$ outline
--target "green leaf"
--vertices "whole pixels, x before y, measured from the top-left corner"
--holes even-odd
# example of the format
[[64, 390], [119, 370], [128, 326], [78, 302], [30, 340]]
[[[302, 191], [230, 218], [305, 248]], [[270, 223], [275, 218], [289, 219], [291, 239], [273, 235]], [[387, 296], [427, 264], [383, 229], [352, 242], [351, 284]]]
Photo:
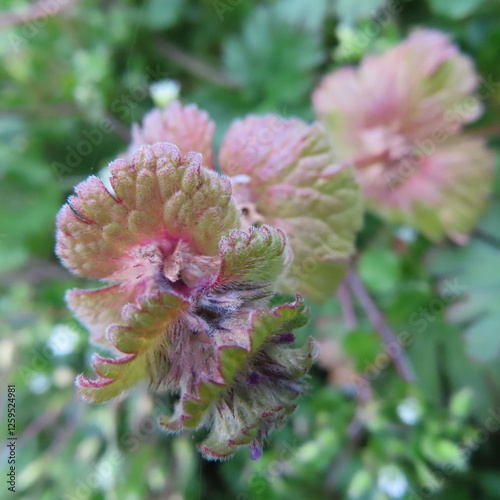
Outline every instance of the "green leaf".
[[358, 331], [349, 332], [343, 340], [343, 347], [346, 353], [354, 359], [356, 366], [356, 371], [361, 372], [371, 365], [380, 351], [381, 343], [379, 337], [373, 332]]
[[227, 237], [222, 238], [219, 246], [222, 260], [221, 269], [218, 279], [218, 284], [242, 282], [275, 282], [284, 269], [284, 254], [286, 242], [286, 235], [281, 231], [275, 230], [267, 226], [263, 226], [255, 231], [252, 227], [248, 232], [235, 230]]
[[385, 248], [379, 249], [368, 249], [360, 256], [358, 267], [361, 277], [371, 291], [378, 293], [386, 293], [394, 290], [397, 286], [401, 277], [400, 266], [398, 257], [391, 249]]
[[142, 301], [138, 307], [128, 307], [123, 314], [127, 324], [123, 326], [113, 325], [108, 331], [108, 336], [117, 349], [126, 355], [117, 359], [102, 358], [99, 354], [94, 356], [93, 367], [98, 376], [98, 379], [88, 379], [81, 375], [77, 378], [77, 385], [83, 398], [92, 403], [102, 403], [119, 396], [122, 392], [134, 385], [151, 371], [155, 372], [154, 359], [154, 352], [158, 343], [163, 341], [162, 336], [168, 332], [168, 327], [188, 307], [188, 303], [173, 295], [165, 293], [159, 293], [156, 297], [148, 298]]
[[355, 500], [361, 497], [365, 494], [369, 492], [372, 487], [374, 482], [372, 474], [366, 470], [359, 470], [352, 478], [348, 488], [348, 494], [347, 492], [349, 498]]
[[[275, 115], [248, 117], [233, 124], [225, 137], [219, 156], [222, 171], [233, 178], [234, 195], [240, 206], [247, 207], [250, 219], [248, 223], [265, 223], [285, 231], [294, 257], [289, 270], [281, 282], [280, 291], [291, 294], [299, 292], [318, 302], [323, 302], [334, 293], [344, 274], [346, 266], [354, 250], [355, 235], [362, 225], [362, 201], [353, 170], [349, 165], [338, 166], [330, 144], [322, 126], [317, 123], [309, 125], [298, 119], [285, 120]], [[322, 173], [332, 169], [334, 174], [324, 179]], [[237, 178], [244, 178], [243, 183], [238, 183]]]
[[430, 252], [430, 266], [434, 274], [441, 278], [441, 291], [445, 292], [447, 283], [451, 281], [458, 284], [461, 290], [460, 296], [455, 297], [448, 309], [448, 315], [451, 321], [462, 323], [465, 327], [465, 337], [469, 353], [473, 358], [484, 362], [496, 359], [500, 353], [500, 339], [498, 335], [498, 324], [500, 324], [500, 309], [498, 305], [498, 298], [500, 294], [500, 276], [491, 270], [500, 269], [500, 251], [495, 241], [500, 243], [500, 203], [494, 202], [480, 225], [479, 234], [474, 236], [468, 245], [458, 248], [436, 248]]
[[436, 14], [456, 20], [465, 18], [473, 13], [484, 3], [484, 0], [455, 0], [451, 2], [447, 0], [428, 0], [431, 10]]
[[474, 400], [474, 394], [471, 388], [466, 387], [453, 395], [450, 402], [450, 413], [455, 417], [459, 419], [465, 419], [469, 414], [471, 410]]
[[180, 20], [186, 0], [147, 0], [145, 8], [145, 12], [143, 22], [148, 25], [152, 29], [164, 29], [172, 27]]
[[348, 25], [352, 25], [359, 20], [374, 17], [379, 9], [384, 6], [384, 0], [365, 0], [361, 2], [354, 2], [350, 0], [337, 0], [336, 5], [337, 14], [341, 23]]
[[327, 0], [316, 0], [313, 2], [305, 2], [302, 0], [279, 0], [275, 5], [275, 11], [282, 21], [297, 27], [304, 27], [311, 31], [317, 30], [321, 30], [325, 18], [331, 6]]
[[273, 109], [287, 105], [293, 105], [299, 100], [303, 99], [311, 87], [313, 70], [321, 61], [321, 54], [319, 32], [309, 32], [281, 22], [279, 14], [272, 7], [257, 7], [248, 18], [243, 28], [242, 35], [233, 37], [223, 43], [224, 64], [228, 75], [245, 86], [244, 92], [251, 101], [261, 103], [261, 109]]

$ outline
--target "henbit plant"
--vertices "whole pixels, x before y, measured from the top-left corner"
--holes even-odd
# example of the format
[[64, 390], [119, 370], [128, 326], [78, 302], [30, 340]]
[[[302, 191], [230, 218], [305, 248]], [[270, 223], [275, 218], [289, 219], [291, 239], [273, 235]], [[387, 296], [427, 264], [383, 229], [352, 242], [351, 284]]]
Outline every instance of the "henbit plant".
[[102, 403], [118, 396], [145, 378], [153, 390], [165, 389], [179, 397], [174, 414], [160, 418], [160, 425], [169, 432], [206, 427], [211, 431], [198, 448], [206, 459], [227, 459], [242, 445], [250, 444], [252, 458], [259, 459], [264, 439], [272, 429], [279, 426], [296, 407], [294, 400], [305, 390], [304, 376], [316, 358], [316, 345], [312, 339], [300, 349], [289, 347], [294, 340], [293, 329], [307, 323], [308, 311], [299, 296], [291, 303], [270, 307], [276, 283], [291, 259], [284, 232], [265, 226], [241, 230], [239, 214], [228, 179], [202, 166], [202, 156], [196, 152], [182, 156], [174, 144], [159, 143], [143, 147], [133, 155], [130, 163], [120, 159], [110, 164], [112, 195], [100, 180], [92, 176], [75, 188], [76, 196], [71, 196], [58, 215], [57, 253], [65, 266], [76, 274], [113, 283], [107, 287], [95, 290], [72, 290], [67, 293], [68, 304], [82, 323], [92, 332], [93, 340], [114, 352], [114, 357], [93, 356], [96, 378], [78, 377], [76, 386], [88, 402]]
[[[285, 119], [271, 114], [264, 116], [249, 116], [233, 123], [225, 137], [218, 155], [221, 171], [231, 179], [234, 196], [242, 216], [242, 226], [249, 227], [264, 224], [286, 231], [294, 256], [291, 265], [278, 284], [278, 290], [287, 294], [299, 292], [316, 302], [322, 302], [332, 296], [343, 277], [354, 248], [355, 235], [362, 225], [362, 201], [352, 167], [348, 165], [340, 166], [327, 179], [322, 175], [337, 164], [326, 133], [320, 123], [309, 125], [298, 119]], [[159, 141], [175, 142], [183, 154], [193, 150], [202, 152], [207, 167], [214, 168], [212, 153], [214, 126], [206, 112], [200, 111], [195, 105], [183, 106], [177, 100], [164, 110], [155, 109], [146, 115], [141, 126], [135, 124], [132, 130], [132, 140], [128, 156], [143, 144], [152, 144]]]
[[458, 243], [465, 243], [472, 228], [483, 209], [492, 186], [494, 158], [482, 139], [470, 137], [462, 132], [464, 125], [477, 119], [483, 110], [479, 99], [488, 97], [480, 93], [476, 93], [480, 80], [471, 60], [460, 52], [445, 34], [434, 30], [422, 29], [413, 32], [408, 39], [382, 54], [366, 56], [358, 68], [343, 67], [326, 76], [312, 95], [314, 108], [327, 129], [339, 159], [355, 166], [368, 208], [392, 222], [414, 226], [433, 241], [440, 241], [446, 235]]

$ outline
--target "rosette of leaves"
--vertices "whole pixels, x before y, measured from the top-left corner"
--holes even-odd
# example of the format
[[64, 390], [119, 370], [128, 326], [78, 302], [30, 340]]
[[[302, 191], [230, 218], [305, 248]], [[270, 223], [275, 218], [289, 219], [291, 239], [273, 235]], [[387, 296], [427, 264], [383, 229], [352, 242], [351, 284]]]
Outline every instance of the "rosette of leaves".
[[112, 195], [98, 178], [92, 177], [78, 186], [58, 215], [57, 253], [65, 266], [78, 274], [103, 280], [112, 284], [98, 290], [70, 290], [67, 295], [68, 304], [82, 323], [90, 329], [95, 340], [111, 348], [114, 355], [106, 358], [96, 353], [93, 363], [95, 377], [78, 376], [77, 383], [80, 393], [89, 402], [102, 403], [118, 396], [144, 378], [153, 389], [164, 388], [179, 397], [173, 415], [161, 418], [160, 425], [170, 432], [206, 427], [210, 432], [199, 448], [204, 457], [210, 459], [228, 459], [240, 446], [250, 444], [253, 459], [259, 458], [264, 438], [296, 408], [295, 400], [303, 392], [305, 375], [317, 355], [313, 340], [299, 349], [289, 346], [294, 340], [292, 330], [305, 324], [308, 312], [298, 295], [294, 303], [270, 307], [276, 281], [284, 271], [288, 250], [284, 233], [266, 226], [241, 230], [239, 213], [227, 178], [203, 167], [201, 154], [190, 153], [182, 157], [178, 148], [172, 144], [161, 143], [143, 147], [133, 155], [130, 164], [121, 159], [110, 164]]
[[366, 56], [357, 67], [342, 67], [324, 77], [311, 97], [317, 114], [328, 131], [338, 159], [354, 163], [367, 207], [392, 223], [412, 225], [433, 241], [442, 241], [446, 235], [459, 244], [464, 244], [484, 207], [491, 190], [494, 158], [482, 139], [470, 137], [462, 133], [464, 126], [476, 120], [482, 113], [482, 106], [478, 99], [486, 97], [478, 89], [480, 80], [471, 60], [459, 50], [445, 33], [429, 29], [416, 29], [408, 38], [384, 53]]
[[[272, 114], [264, 116], [251, 116], [233, 123], [225, 137], [218, 156], [221, 171], [229, 176], [244, 228], [266, 224], [283, 230], [287, 233], [294, 256], [292, 264], [279, 284], [279, 291], [286, 293], [300, 292], [317, 302], [322, 302], [334, 293], [343, 276], [348, 261], [354, 250], [355, 235], [362, 225], [362, 203], [352, 167], [348, 165], [337, 166], [326, 133], [320, 124], [309, 125], [299, 119], [285, 119]], [[153, 110], [144, 117], [142, 126], [133, 125], [131, 151], [143, 144], [150, 144], [160, 140], [173, 141], [184, 154], [194, 149], [204, 151], [208, 167], [212, 167], [212, 146], [214, 127], [207, 114], [193, 105], [183, 106], [177, 100], [164, 110]], [[325, 171], [331, 172], [334, 167], [336, 172], [325, 179], [322, 175]]]

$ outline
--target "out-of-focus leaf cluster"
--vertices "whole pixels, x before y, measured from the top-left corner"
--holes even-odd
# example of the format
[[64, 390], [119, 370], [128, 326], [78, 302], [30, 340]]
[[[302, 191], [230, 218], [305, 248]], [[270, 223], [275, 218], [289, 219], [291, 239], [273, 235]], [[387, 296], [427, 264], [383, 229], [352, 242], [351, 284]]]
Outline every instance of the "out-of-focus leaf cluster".
[[[2, 28], [0, 40], [0, 274], [0, 371], [6, 384], [16, 384], [18, 492], [25, 499], [160, 499], [236, 498], [240, 499], [337, 498], [367, 499], [418, 498], [431, 487], [433, 499], [499, 499], [500, 484], [493, 465], [498, 458], [499, 434], [494, 428], [499, 422], [498, 318], [500, 237], [498, 204], [492, 203], [467, 247], [434, 246], [407, 228], [387, 226], [369, 213], [359, 239], [359, 273], [396, 332], [409, 334], [407, 350], [419, 380], [412, 388], [399, 380], [393, 367], [384, 358], [385, 349], [369, 323], [362, 319], [354, 329], [345, 327], [337, 300], [312, 308], [312, 322], [297, 335], [299, 343], [312, 333], [322, 341], [324, 357], [312, 374], [310, 395], [302, 400], [294, 418], [272, 438], [259, 463], [250, 462], [245, 452], [225, 464], [201, 463], [190, 436], [168, 437], [156, 428], [156, 417], [171, 411], [174, 402], [162, 395], [153, 398], [138, 390], [125, 401], [94, 407], [75, 400], [74, 377], [89, 365], [93, 348], [88, 346], [86, 331], [69, 315], [62, 300], [64, 289], [82, 285], [63, 271], [52, 252], [55, 214], [76, 183], [103, 167], [126, 149], [131, 123], [140, 120], [153, 105], [148, 85], [168, 77], [181, 83], [181, 98], [208, 110], [216, 123], [216, 141], [219, 145], [231, 121], [248, 113], [276, 112], [284, 116], [313, 117], [309, 95], [323, 74], [341, 64], [358, 62], [368, 52], [387, 49], [413, 27], [423, 25], [446, 30], [475, 61], [479, 72], [492, 89], [484, 103], [487, 109], [477, 128], [490, 129], [500, 120], [500, 36], [498, 30], [500, 6], [493, 2], [473, 0], [330, 1], [275, 0], [255, 3], [241, 0], [131, 0], [103, 2], [75, 2], [55, 15]], [[30, 7], [27, 1], [9, 0], [1, 8], [20, 12]], [[358, 403], [360, 380], [369, 381], [369, 399]], [[498, 203], [500, 183], [496, 181], [494, 198]], [[490, 145], [498, 152], [499, 142], [492, 138]]]

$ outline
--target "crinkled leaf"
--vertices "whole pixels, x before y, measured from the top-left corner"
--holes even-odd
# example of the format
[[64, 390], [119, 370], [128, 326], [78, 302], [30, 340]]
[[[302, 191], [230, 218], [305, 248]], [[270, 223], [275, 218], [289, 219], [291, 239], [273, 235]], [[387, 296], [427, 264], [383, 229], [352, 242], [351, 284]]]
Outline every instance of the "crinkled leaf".
[[220, 243], [221, 269], [217, 281], [217, 285], [234, 282], [274, 282], [284, 270], [284, 254], [286, 243], [286, 237], [283, 232], [266, 226], [256, 229], [250, 228], [248, 232], [233, 230], [228, 237], [223, 237]]
[[491, 189], [493, 178], [493, 156], [482, 140], [458, 138], [437, 148], [431, 156], [421, 159], [415, 172], [407, 176], [401, 171], [388, 174], [382, 172], [376, 165], [370, 168], [371, 172], [366, 172], [362, 184], [367, 194], [367, 206], [392, 222], [413, 226], [433, 241], [442, 241], [445, 235], [459, 243], [465, 243], [478, 217], [484, 209]]
[[[196, 395], [186, 395], [177, 406], [175, 414], [171, 418], [163, 417], [160, 423], [169, 431], [177, 431], [183, 427], [196, 428], [210, 415], [216, 418], [209, 437], [198, 446], [206, 458], [227, 458], [233, 454], [238, 445], [247, 444], [255, 438], [261, 424], [267, 429], [281, 421], [283, 416], [294, 410], [293, 402], [300, 392], [293, 383], [285, 384], [280, 379], [292, 380], [302, 377], [308, 370], [316, 355], [313, 341], [303, 348], [295, 350], [278, 346], [268, 341], [272, 337], [288, 333], [293, 329], [304, 325], [307, 320], [307, 311], [303, 303], [298, 299], [295, 303], [255, 312], [251, 317], [248, 334], [250, 341], [249, 348], [226, 346], [219, 346], [218, 353], [219, 376], [215, 379], [200, 380]], [[258, 370], [259, 357], [264, 352], [280, 366], [280, 378], [276, 379], [275, 385], [269, 384], [253, 387], [245, 381], [249, 368], [256, 364], [255, 370]]]
[[203, 159], [203, 165], [208, 168], [213, 168], [213, 158], [212, 145], [215, 125], [210, 119], [205, 111], [200, 111], [194, 103], [183, 107], [179, 101], [175, 101], [165, 109], [154, 109], [144, 116], [142, 125], [134, 124], [132, 130], [132, 138], [128, 154], [129, 159], [142, 145], [150, 145], [160, 142], [167, 142], [175, 144], [183, 155], [193, 151], [201, 154]]
[[343, 276], [345, 265], [354, 249], [355, 232], [361, 228], [362, 212], [361, 200], [352, 168], [342, 167], [328, 179], [321, 178], [321, 174], [335, 163], [328, 141], [320, 124], [309, 126], [298, 120], [283, 120], [275, 116], [269, 115], [264, 117], [251, 117], [234, 123], [226, 136], [220, 152], [220, 161], [223, 172], [232, 177], [235, 195], [242, 209], [255, 210], [265, 223], [285, 231], [294, 254], [294, 259], [287, 277], [282, 284], [282, 289], [290, 294], [297, 290], [317, 301], [322, 301], [332, 294]]
[[287, 416], [293, 412], [297, 406], [294, 401], [300, 394], [300, 382], [297, 380], [305, 375], [317, 357], [317, 346], [313, 339], [309, 338], [308, 343], [301, 348], [295, 349], [273, 346], [271, 353], [264, 347], [263, 351], [267, 353], [279, 363], [282, 376], [287, 379], [287, 385], [277, 381], [276, 385], [261, 386], [253, 387], [246, 383], [240, 383], [236, 392], [227, 399], [222, 398], [218, 405], [212, 430], [205, 440], [198, 447], [206, 459], [226, 459], [231, 457], [237, 450], [239, 446], [250, 444], [252, 449], [252, 457], [257, 459], [261, 451], [262, 439], [274, 428], [279, 428], [285, 421]]
[[125, 390], [133, 386], [148, 374], [148, 363], [152, 363], [153, 354], [157, 343], [162, 341], [162, 337], [168, 334], [169, 327], [187, 308], [189, 304], [178, 297], [165, 293], [159, 293], [155, 296], [148, 297], [139, 302], [138, 306], [127, 306], [121, 314], [125, 325], [113, 325], [108, 328], [107, 334], [110, 341], [124, 356], [116, 359], [110, 358], [104, 358], [97, 354], [94, 354], [93, 367], [98, 377], [94, 379], [89, 379], [80, 374], [77, 380], [77, 385], [82, 396], [88, 401], [94, 403], [102, 403], [118, 396]]
[[92, 176], [75, 188], [76, 196], [71, 196], [59, 213], [56, 251], [64, 265], [76, 273], [89, 277], [106, 278], [123, 270], [127, 253], [136, 245], [151, 240], [164, 238], [181, 239], [188, 242], [195, 253], [206, 255], [217, 255], [219, 236], [240, 225], [239, 216], [231, 196], [231, 188], [229, 180], [201, 167], [201, 155], [195, 154], [186, 155], [182, 160], [178, 148], [171, 144], [159, 143], [152, 146], [145, 146], [135, 153], [130, 164], [120, 159], [111, 163], [111, 183], [116, 194], [111, 196], [100, 179]]
[[352, 161], [357, 168], [357, 174], [368, 207], [392, 222], [412, 225], [434, 241], [442, 240], [446, 235], [458, 242], [465, 241], [484, 205], [485, 199], [491, 188], [492, 159], [483, 142], [458, 135], [464, 125], [479, 117], [483, 108], [474, 92], [480, 80], [470, 58], [460, 52], [445, 33], [429, 29], [416, 30], [404, 41], [382, 54], [365, 57], [358, 68], [344, 67], [326, 76], [313, 94], [313, 104], [318, 115], [328, 131], [335, 151], [341, 160]]

